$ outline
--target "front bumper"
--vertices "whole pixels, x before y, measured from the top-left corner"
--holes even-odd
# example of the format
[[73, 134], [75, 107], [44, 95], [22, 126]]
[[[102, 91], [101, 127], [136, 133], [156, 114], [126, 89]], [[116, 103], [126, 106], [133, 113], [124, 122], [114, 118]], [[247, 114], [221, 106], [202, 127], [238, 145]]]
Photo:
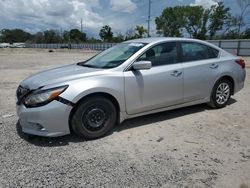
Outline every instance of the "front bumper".
[[16, 106], [17, 114], [19, 117], [20, 124], [24, 133], [41, 136], [50, 137], [55, 137], [70, 134], [69, 123], [69, 118], [72, 107], [70, 106], [57, 101], [53, 101], [48, 104], [44, 106], [32, 108], [26, 108], [23, 104], [19, 105]]

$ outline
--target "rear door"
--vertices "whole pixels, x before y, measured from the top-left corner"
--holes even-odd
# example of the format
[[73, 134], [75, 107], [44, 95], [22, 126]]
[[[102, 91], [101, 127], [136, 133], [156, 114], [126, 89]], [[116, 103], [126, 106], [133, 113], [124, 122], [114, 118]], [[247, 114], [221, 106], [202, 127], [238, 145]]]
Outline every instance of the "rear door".
[[219, 73], [219, 61], [220, 61], [218, 57], [219, 51], [206, 45], [200, 43], [194, 42], [180, 42], [181, 60], [183, 64], [184, 76], [184, 102], [189, 102], [206, 98], [210, 95], [211, 88], [215, 79]]
[[127, 114], [134, 114], [148, 111], [165, 107], [178, 104], [183, 102], [183, 69], [181, 63], [179, 63], [177, 56], [177, 47], [176, 42], [167, 42], [155, 46], [145, 52], [137, 61], [142, 61], [144, 60], [152, 62], [152, 68], [148, 70], [134, 70], [132, 69], [124, 73], [125, 77], [125, 91]]

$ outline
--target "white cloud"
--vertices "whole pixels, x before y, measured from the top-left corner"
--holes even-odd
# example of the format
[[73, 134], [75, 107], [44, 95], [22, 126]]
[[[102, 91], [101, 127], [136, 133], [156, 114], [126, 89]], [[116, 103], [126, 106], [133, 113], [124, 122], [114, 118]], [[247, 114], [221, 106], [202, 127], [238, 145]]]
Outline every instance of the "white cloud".
[[209, 8], [213, 5], [217, 5], [218, 3], [216, 1], [212, 0], [195, 0], [195, 2], [190, 4], [192, 6], [199, 6], [197, 5], [202, 6], [205, 8]]
[[81, 17], [83, 20], [83, 26], [86, 28], [94, 29], [98, 28], [103, 25], [103, 18], [97, 13], [92, 9], [100, 7], [99, 0], [92, 0], [90, 4], [88, 0], [59, 0], [61, 1], [53, 0], [0, 0], [0, 16], [1, 20], [0, 27], [19, 27], [34, 31], [48, 29], [67, 29], [76, 27], [80, 29], [80, 23]]
[[128, 12], [133, 12], [136, 8], [136, 4], [130, 0], [110, 0], [111, 9], [115, 11]]

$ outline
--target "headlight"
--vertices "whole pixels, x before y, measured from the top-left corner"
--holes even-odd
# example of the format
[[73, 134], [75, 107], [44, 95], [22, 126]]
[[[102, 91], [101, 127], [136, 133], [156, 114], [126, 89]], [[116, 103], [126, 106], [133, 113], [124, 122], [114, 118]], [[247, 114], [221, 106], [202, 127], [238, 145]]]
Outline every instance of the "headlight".
[[42, 106], [49, 103], [50, 102], [55, 99], [62, 93], [66, 90], [68, 86], [60, 86], [62, 87], [58, 87], [45, 90], [40, 89], [33, 92], [25, 98], [24, 103], [25, 106], [28, 107], [35, 107]]

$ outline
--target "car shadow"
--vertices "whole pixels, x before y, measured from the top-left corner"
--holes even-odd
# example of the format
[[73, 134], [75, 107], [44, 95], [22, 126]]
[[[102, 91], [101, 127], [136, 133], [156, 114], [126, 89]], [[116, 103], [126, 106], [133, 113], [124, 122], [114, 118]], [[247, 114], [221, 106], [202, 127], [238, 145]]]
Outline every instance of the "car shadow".
[[231, 105], [237, 102], [237, 100], [233, 98], [229, 98], [231, 99], [229, 100], [227, 105]]
[[[190, 106], [176, 109], [162, 112], [157, 113], [138, 117], [126, 120], [122, 123], [117, 126], [114, 130], [114, 131], [119, 132], [123, 130], [127, 130], [128, 129], [137, 127], [145, 125], [159, 122], [176, 118], [184, 116], [201, 112], [207, 110], [220, 110], [218, 109], [214, 109], [205, 104], [200, 104], [198, 105]], [[238, 101], [234, 100], [236, 99], [230, 98], [230, 99], [227, 105], [231, 105]]]
[[191, 106], [177, 109], [161, 112], [153, 114], [147, 115], [142, 116], [126, 120], [121, 124], [118, 125], [114, 130], [114, 131], [118, 132], [129, 129], [142, 126], [149, 124], [155, 123], [163, 121], [170, 120], [176, 118], [181, 117], [192, 114], [198, 113], [206, 110], [210, 110], [209, 107], [208, 107], [204, 105], [194, 105], [196, 106]]
[[[201, 105], [197, 105], [176, 109], [162, 112], [138, 117], [130, 119], [127, 120], [115, 127], [107, 136], [111, 135], [115, 132], [119, 132], [125, 130], [142, 126], [149, 124], [155, 123], [180, 117], [185, 116], [191, 114], [198, 113], [207, 110], [216, 110], [218, 109], [213, 109], [204, 104], [199, 104]], [[17, 122], [16, 125], [17, 134], [20, 135], [18, 136], [31, 144], [42, 147], [57, 147], [69, 145], [69, 143], [90, 142], [91, 142], [91, 140], [89, 141], [72, 134], [64, 136], [52, 138], [36, 136], [28, 135], [22, 132], [21, 127], [19, 122]], [[231, 105], [238, 101], [234, 100], [236, 99], [231, 98], [228, 104], [229, 105]]]
[[77, 137], [76, 135], [72, 134], [67, 135], [58, 137], [43, 137], [39, 136], [29, 135], [23, 132], [22, 131], [20, 123], [19, 124], [19, 120], [16, 124], [16, 131], [19, 137], [33, 145], [43, 147], [57, 147], [69, 145], [69, 143], [76, 143], [88, 141], [83, 138]]

